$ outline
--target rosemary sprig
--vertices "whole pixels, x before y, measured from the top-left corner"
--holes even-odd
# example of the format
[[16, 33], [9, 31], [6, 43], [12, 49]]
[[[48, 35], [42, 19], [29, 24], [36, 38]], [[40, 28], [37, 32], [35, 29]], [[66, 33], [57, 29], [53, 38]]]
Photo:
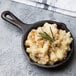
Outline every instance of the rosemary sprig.
[[38, 33], [45, 39], [50, 40], [50, 42], [53, 42], [53, 39], [45, 32], [41, 33], [41, 32]]
[[[53, 33], [50, 27], [50, 29], [52, 34], [52, 37], [49, 36], [47, 33], [42, 30], [43, 31], [43, 33], [39, 32], [40, 35], [45, 39], [49, 40], [50, 42], [53, 42], [54, 41]], [[53, 38], [52, 37], [53, 37]]]

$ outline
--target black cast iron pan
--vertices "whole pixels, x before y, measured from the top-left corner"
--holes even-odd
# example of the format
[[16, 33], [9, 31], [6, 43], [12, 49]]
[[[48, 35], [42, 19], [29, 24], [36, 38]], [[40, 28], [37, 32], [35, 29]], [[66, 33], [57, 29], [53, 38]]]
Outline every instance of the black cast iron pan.
[[[73, 40], [70, 46], [71, 50], [72, 51], [69, 51], [67, 56], [66, 59], [60, 62], [56, 63], [53, 65], [43, 65], [36, 63], [30, 59], [26, 51], [26, 47], [25, 47], [24, 43], [27, 38], [28, 33], [34, 28], [36, 29], [37, 27], [42, 26], [43, 26], [44, 23], [47, 22], [51, 24], [56, 23], [58, 25], [58, 29], [61, 29], [66, 30], [67, 33], [69, 30], [64, 23], [53, 21], [49, 20], [45, 20], [37, 22], [32, 24], [28, 24], [24, 23], [20, 20], [14, 15], [9, 11], [4, 11], [1, 15], [1, 16], [4, 20], [13, 24], [22, 30], [24, 34], [22, 40], [22, 47], [26, 55], [26, 56], [30, 62], [30, 63], [41, 67], [48, 68], [55, 68], [60, 66], [68, 61], [72, 54], [74, 49], [73, 50], [74, 46], [74, 42]], [[71, 36], [73, 39], [72, 33]]]

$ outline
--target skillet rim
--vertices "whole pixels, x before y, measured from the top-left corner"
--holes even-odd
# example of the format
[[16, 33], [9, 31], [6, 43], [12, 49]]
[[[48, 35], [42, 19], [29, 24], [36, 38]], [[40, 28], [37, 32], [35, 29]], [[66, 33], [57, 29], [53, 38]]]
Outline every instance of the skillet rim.
[[[24, 51], [28, 61], [29, 61], [29, 63], [43, 68], [55, 68], [60, 66], [64, 64], [69, 60], [73, 53], [74, 49], [74, 39], [72, 34], [68, 28], [67, 28], [66, 24], [65, 24], [61, 22], [54, 21], [50, 20], [41, 20], [43, 21], [39, 21], [29, 25], [32, 26], [26, 30], [22, 38], [22, 47]], [[47, 65], [39, 64], [30, 59], [30, 56], [29, 58], [27, 51], [26, 53], [26, 49], [24, 44], [25, 40], [26, 42], [25, 35], [29, 35], [27, 34], [32, 30], [30, 29], [36, 28], [35, 25], [39, 23], [44, 23], [47, 22], [51, 24], [50, 22], [55, 23], [58, 25], [56, 26], [60, 26], [57, 24], [63, 25], [65, 27], [63, 28], [67, 30], [65, 31], [69, 31], [71, 35], [71, 36], [73, 39], [72, 43], [71, 44], [71, 51], [67, 53], [69, 53], [69, 54], [64, 60], [59, 62], [59, 63], [52, 65]], [[37, 25], [37, 27], [38, 27], [38, 26]], [[29, 29], [29, 30], [28, 31], [28, 29]], [[26, 37], [27, 39], [27, 36]]]

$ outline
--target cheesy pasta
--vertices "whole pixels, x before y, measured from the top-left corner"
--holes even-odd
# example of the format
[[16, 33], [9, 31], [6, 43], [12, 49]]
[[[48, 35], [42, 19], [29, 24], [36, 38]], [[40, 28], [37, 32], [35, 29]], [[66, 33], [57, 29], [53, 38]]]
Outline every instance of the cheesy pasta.
[[[27, 40], [25, 42], [25, 46], [29, 46], [26, 48], [27, 53], [28, 53], [30, 58], [35, 62], [39, 63], [40, 64], [51, 64], [52, 65], [57, 62], [60, 61], [64, 60], [67, 56], [68, 51], [70, 51], [70, 45], [73, 39], [72, 38], [70, 32], [66, 32], [65, 30], [59, 29], [57, 28], [57, 24], [52, 24], [46, 23], [41, 27], [36, 28], [38, 29], [32, 29], [29, 33], [27, 37]], [[52, 36], [52, 34], [53, 32], [54, 40], [55, 41], [51, 42], [48, 40], [43, 38], [39, 33], [39, 32], [43, 32], [43, 31], [47, 33], [51, 38]], [[51, 33], [49, 28], [51, 27], [52, 33]]]

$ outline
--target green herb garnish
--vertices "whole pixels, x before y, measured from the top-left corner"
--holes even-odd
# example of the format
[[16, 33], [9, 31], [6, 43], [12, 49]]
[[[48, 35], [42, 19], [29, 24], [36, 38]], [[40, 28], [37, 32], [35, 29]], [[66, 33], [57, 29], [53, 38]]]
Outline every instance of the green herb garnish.
[[51, 34], [52, 32], [52, 37], [50, 37], [47, 33], [42, 30], [44, 32], [39, 32], [40, 35], [45, 39], [49, 40], [51, 42], [55, 41], [54, 40], [53, 33], [50, 27]]

